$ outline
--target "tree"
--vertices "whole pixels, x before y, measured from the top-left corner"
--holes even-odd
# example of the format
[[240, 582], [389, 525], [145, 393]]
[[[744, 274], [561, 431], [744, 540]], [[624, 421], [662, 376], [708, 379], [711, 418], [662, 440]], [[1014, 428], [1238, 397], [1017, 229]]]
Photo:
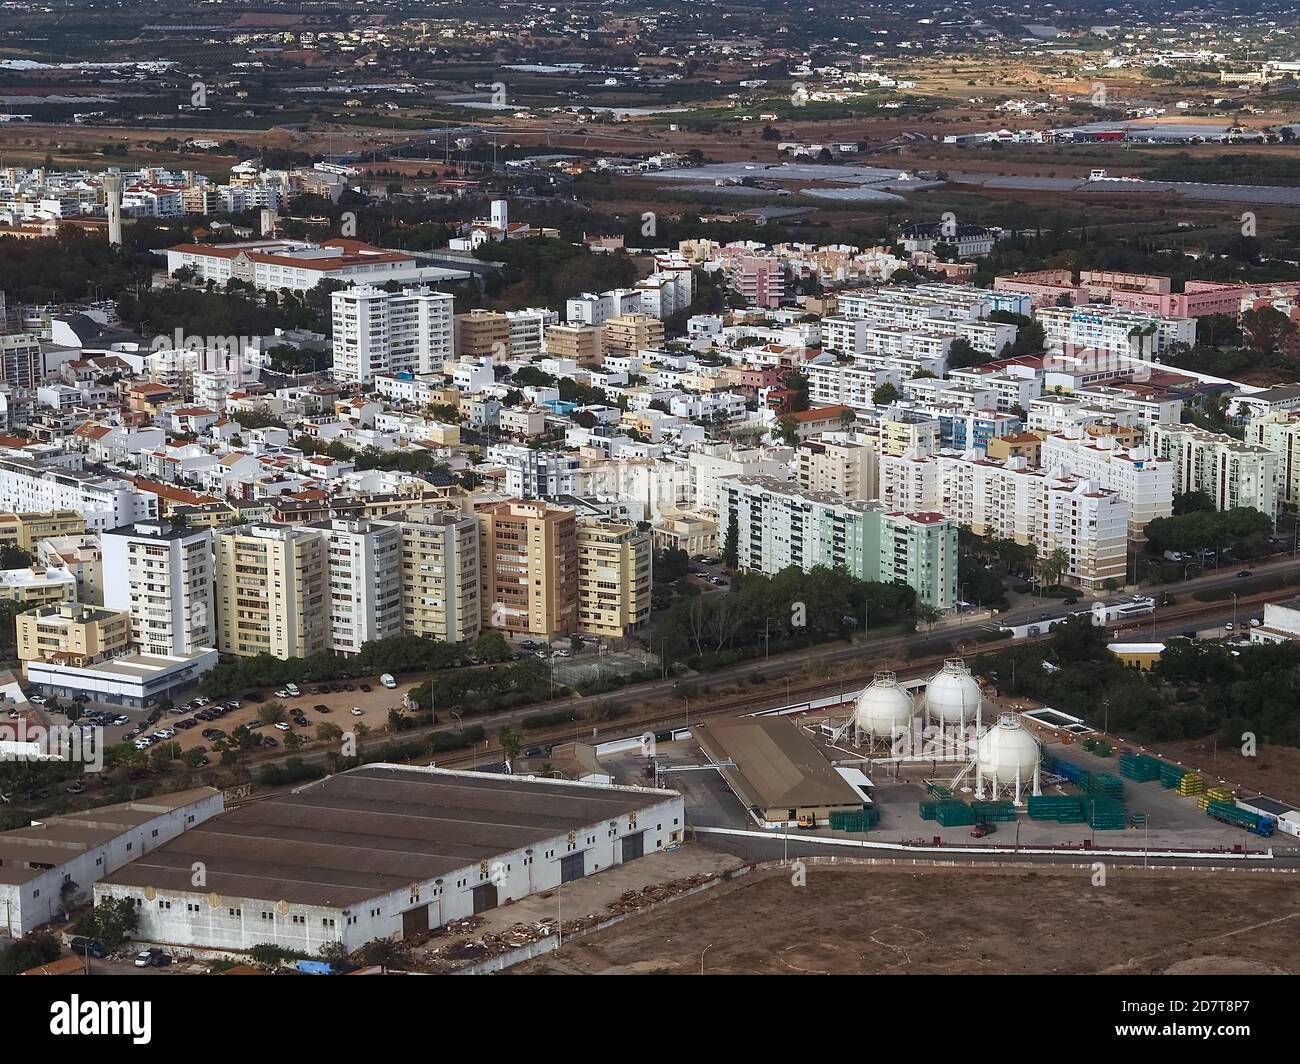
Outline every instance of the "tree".
[[389, 939], [377, 938], [365, 944], [360, 951], [360, 958], [364, 964], [380, 967], [381, 971], [386, 971], [388, 967], [404, 963], [407, 956], [399, 944]]
[[1057, 586], [1062, 578], [1069, 568], [1070, 560], [1068, 552], [1064, 548], [1056, 547], [1042, 562], [1040, 566], [1040, 582], [1049, 588]]
[[1251, 349], [1269, 356], [1292, 338], [1297, 330], [1297, 325], [1284, 314], [1269, 305], [1259, 308], [1245, 311], [1241, 314], [1240, 321], [1242, 332], [1247, 344]]
[[918, 622], [926, 626], [926, 640], [928, 641], [934, 626], [944, 615], [942, 610], [927, 603], [918, 603], [915, 610], [915, 617]]
[[264, 725], [272, 725], [285, 721], [286, 709], [285, 704], [278, 702], [268, 702], [259, 707], [258, 718]]
[[322, 722], [317, 725], [316, 732], [317, 739], [326, 742], [332, 742], [339, 741], [343, 736], [343, 730], [339, 725], [332, 722]]
[[500, 632], [493, 630], [484, 630], [475, 640], [473, 654], [482, 662], [499, 662], [508, 661], [513, 658], [513, 652], [505, 638]]
[[897, 402], [900, 397], [897, 389], [891, 382], [886, 381], [874, 389], [872, 395], [872, 401], [877, 406], [888, 406]]
[[796, 446], [799, 442], [799, 423], [789, 412], [781, 414], [778, 418], [774, 430], [774, 435], [788, 446]]
[[724, 566], [729, 570], [735, 571], [738, 567], [739, 546], [738, 541], [738, 525], [734, 514], [730, 514], [725, 538], [722, 557]]
[[77, 934], [98, 939], [109, 953], [117, 949], [139, 929], [139, 913], [133, 901], [126, 897], [115, 899], [109, 898], [102, 901], [79, 921], [75, 928]]
[[519, 732], [507, 725], [502, 727], [498, 734], [498, 742], [501, 747], [506, 760], [513, 766], [513, 762], [517, 758], [522, 747], [522, 738]]

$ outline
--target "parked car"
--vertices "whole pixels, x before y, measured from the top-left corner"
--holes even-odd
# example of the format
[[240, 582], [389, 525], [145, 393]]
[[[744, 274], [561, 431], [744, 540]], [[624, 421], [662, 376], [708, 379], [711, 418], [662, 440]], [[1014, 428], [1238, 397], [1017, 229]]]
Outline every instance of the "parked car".
[[176, 722], [175, 727], [184, 730], [188, 730], [197, 726], [198, 721], [193, 718], [187, 718], [187, 719]]
[[360, 683], [359, 686], [359, 690], [364, 693], [368, 693], [372, 690], [371, 686], [367, 683]]
[[328, 714], [332, 712], [331, 708], [327, 705], [323, 704], [317, 704], [312, 707], [317, 712], [323, 714]]
[[390, 674], [385, 673], [379, 677], [379, 681], [386, 689], [394, 689], [397, 687], [397, 683], [394, 677]]
[[276, 698], [281, 699], [285, 699], [291, 697], [290, 692], [286, 689], [281, 688], [275, 691]]
[[283, 721], [280, 721], [275, 723], [274, 727], [278, 730], [283, 731], [289, 731], [291, 727], [288, 723]]
[[294, 683], [286, 683], [285, 688], [291, 696], [296, 697], [301, 694], [300, 688]]
[[79, 795], [85, 791], [85, 785], [78, 781], [73, 781], [66, 786], [65, 790], [68, 794]]
[[28, 697], [29, 702], [36, 705], [42, 705], [46, 704], [46, 700], [42, 695], [34, 694]]
[[140, 952], [135, 956], [134, 967], [163, 967], [171, 964], [171, 956], [161, 949], [151, 948]]
[[1253, 571], [1245, 569], [1238, 572], [1237, 575], [1238, 578], [1247, 578], [1253, 575]]
[[359, 717], [363, 715], [363, 711], [357, 707], [352, 707], [350, 711], [351, 715]]
[[97, 940], [76, 935], [69, 944], [70, 950], [75, 954], [97, 958], [102, 958], [105, 953], [103, 945]]
[[204, 739], [211, 741], [226, 738], [226, 734], [223, 730], [215, 728], [210, 728], [204, 730], [201, 734]]

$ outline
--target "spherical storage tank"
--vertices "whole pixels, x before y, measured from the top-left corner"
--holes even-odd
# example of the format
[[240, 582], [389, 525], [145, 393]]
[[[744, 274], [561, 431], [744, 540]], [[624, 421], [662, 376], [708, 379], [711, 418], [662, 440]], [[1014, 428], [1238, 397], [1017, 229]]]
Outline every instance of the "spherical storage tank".
[[1000, 788], [1015, 787], [1017, 793], [1032, 782], [1040, 761], [1040, 747], [1034, 736], [1023, 726], [1018, 718], [1012, 715], [1003, 715], [978, 739], [976, 763], [979, 776]]
[[925, 700], [930, 719], [944, 726], [958, 726], [975, 722], [983, 699], [978, 682], [963, 661], [955, 659], [945, 662], [943, 667], [930, 681], [926, 689]]
[[898, 683], [894, 674], [889, 672], [878, 672], [869, 686], [862, 690], [857, 699], [854, 714], [854, 724], [859, 734], [869, 735], [874, 738], [893, 738], [900, 729], [904, 731], [910, 729], [915, 710], [911, 696]]

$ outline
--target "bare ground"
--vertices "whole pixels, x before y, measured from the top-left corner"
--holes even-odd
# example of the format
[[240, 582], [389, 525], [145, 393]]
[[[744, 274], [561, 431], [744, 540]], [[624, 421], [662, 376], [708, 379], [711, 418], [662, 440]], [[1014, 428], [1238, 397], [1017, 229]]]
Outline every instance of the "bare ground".
[[788, 870], [758, 873], [564, 945], [563, 950], [514, 969], [517, 973], [694, 974], [700, 971], [701, 951], [710, 974], [1085, 974], [1293, 972], [1300, 968], [1296, 882], [1292, 875], [1263, 872], [1199, 873], [1110, 869], [1106, 886], [1093, 886], [1090, 868], [946, 869], [925, 866], [811, 866], [805, 887], [793, 887]]

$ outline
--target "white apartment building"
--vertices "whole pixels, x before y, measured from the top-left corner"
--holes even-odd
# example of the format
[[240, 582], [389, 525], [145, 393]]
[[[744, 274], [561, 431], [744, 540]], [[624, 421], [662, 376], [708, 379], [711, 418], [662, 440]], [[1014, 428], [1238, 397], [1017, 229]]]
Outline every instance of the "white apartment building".
[[1065, 434], [1048, 435], [1042, 443], [1041, 464], [1045, 470], [1064, 472], [1096, 482], [1106, 489], [1115, 491], [1129, 503], [1130, 537], [1139, 542], [1145, 539], [1144, 528], [1151, 520], [1171, 516], [1174, 490], [1174, 466], [1168, 459], [1155, 457], [1144, 447], [1130, 450], [1119, 446], [1109, 437], [1087, 437], [1078, 429], [1071, 429]]
[[1173, 463], [1176, 492], [1200, 491], [1210, 496], [1218, 510], [1247, 507], [1259, 510], [1276, 520], [1279, 494], [1279, 454], [1265, 447], [1239, 441], [1229, 436], [1211, 432], [1189, 424], [1156, 424], [1149, 427], [1148, 440], [1153, 452]]
[[1300, 503], [1300, 418], [1289, 412], [1276, 411], [1260, 417], [1251, 418], [1246, 426], [1245, 441], [1250, 444], [1266, 448], [1278, 456], [1280, 499], [1289, 504]]
[[0, 512], [31, 512], [67, 509], [78, 510], [85, 518], [88, 531], [95, 532], [154, 519], [158, 516], [156, 495], [139, 491], [130, 482], [42, 464], [28, 459], [8, 456], [0, 458]]
[[1100, 351], [1149, 358], [1162, 354], [1173, 343], [1194, 344], [1197, 324], [1194, 318], [1169, 317], [1099, 303], [1072, 307], [1042, 307], [1035, 312], [1036, 320], [1043, 326], [1047, 348], [1090, 348]]
[[600, 326], [610, 319], [643, 312], [642, 305], [642, 292], [637, 289], [616, 289], [599, 294], [587, 293], [567, 299], [565, 318], [568, 323]]
[[708, 518], [719, 518], [721, 499], [719, 484], [722, 479], [741, 476], [762, 476], [783, 480], [789, 476], [790, 449], [767, 450], [758, 448], [743, 450], [721, 445], [707, 445], [691, 451], [688, 456], [689, 470], [694, 486], [695, 510]]
[[454, 296], [420, 287], [394, 292], [367, 286], [336, 291], [331, 297], [333, 324], [333, 374], [339, 382], [371, 384], [378, 375], [401, 372], [424, 373], [441, 370], [443, 362], [454, 359]]
[[978, 451], [932, 455], [911, 451], [901, 456], [882, 456], [880, 461], [881, 503], [892, 509], [917, 508], [941, 512], [978, 535], [1006, 539], [1036, 547], [1040, 561], [1061, 546], [1071, 560], [1065, 578], [1089, 591], [1099, 589], [1108, 578], [1123, 584], [1126, 572], [1129, 505], [1117, 492], [1104, 490], [1095, 482], [1061, 474], [1050, 475], [1016, 457], [1002, 463], [986, 459]]
[[214, 573], [211, 529], [177, 529], [167, 522], [155, 519], [105, 531], [101, 536], [104, 606], [130, 612], [133, 643], [140, 654], [153, 656], [186, 656], [216, 646], [216, 616], [214, 610]]
[[900, 379], [897, 366], [877, 366], [809, 363], [805, 368], [804, 373], [809, 382], [809, 400], [816, 405], [845, 405], [857, 410], [869, 410], [875, 407], [873, 392], [884, 383], [898, 384]]
[[545, 331], [548, 326], [559, 324], [559, 314], [544, 307], [505, 311], [509, 333], [509, 355], [512, 360], [531, 360], [542, 353]]
[[339, 655], [354, 656], [366, 642], [392, 637], [401, 633], [401, 531], [394, 526], [363, 520], [332, 519], [307, 526], [321, 531], [327, 541], [330, 632], [330, 648]]
[[506, 490], [512, 497], [531, 498], [573, 493], [576, 473], [579, 467], [579, 459], [573, 455], [515, 445], [502, 444], [489, 447], [485, 456], [486, 463], [503, 465], [506, 470]]

